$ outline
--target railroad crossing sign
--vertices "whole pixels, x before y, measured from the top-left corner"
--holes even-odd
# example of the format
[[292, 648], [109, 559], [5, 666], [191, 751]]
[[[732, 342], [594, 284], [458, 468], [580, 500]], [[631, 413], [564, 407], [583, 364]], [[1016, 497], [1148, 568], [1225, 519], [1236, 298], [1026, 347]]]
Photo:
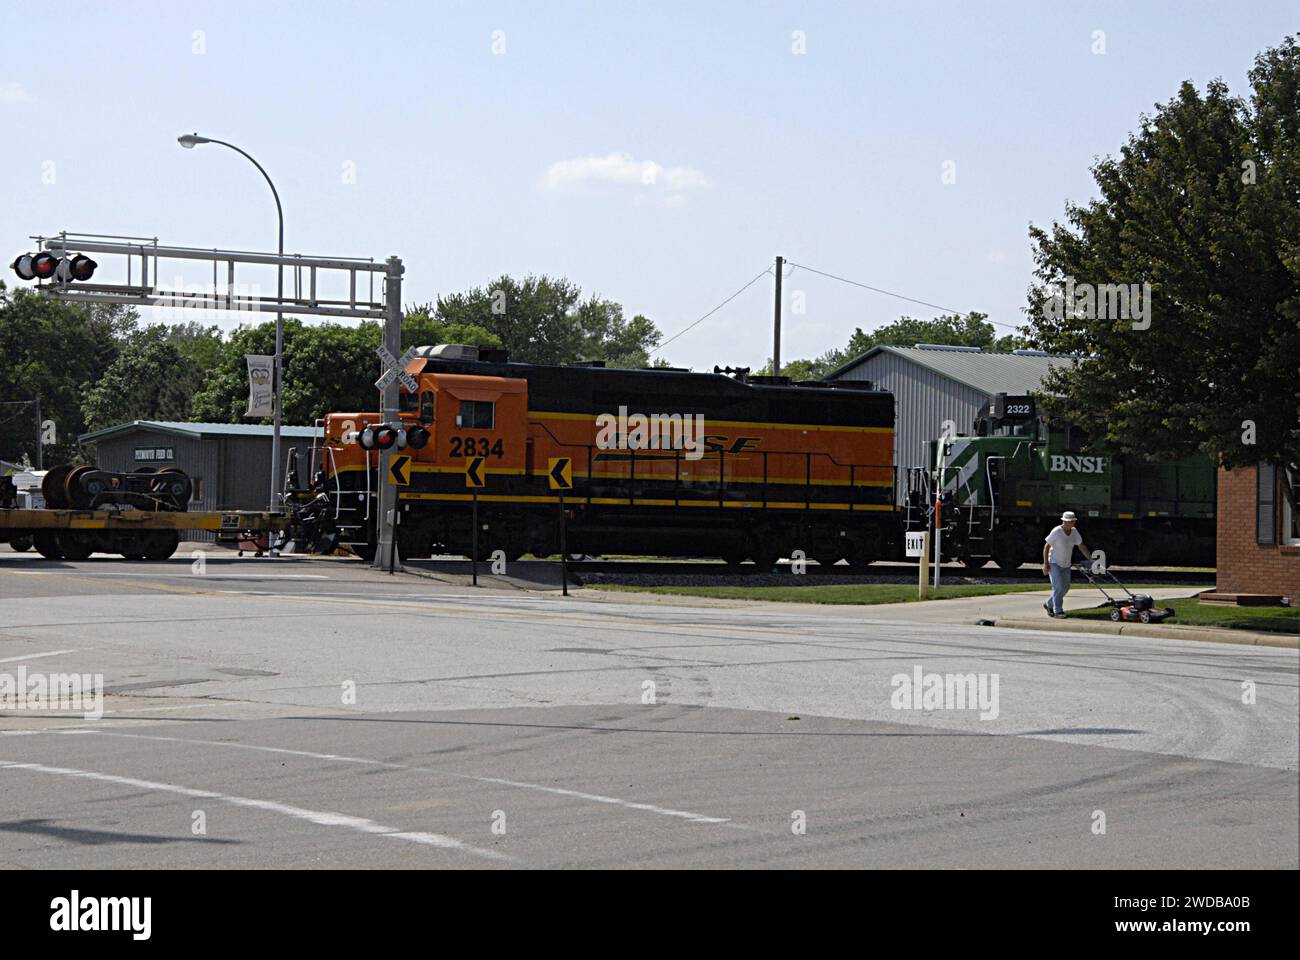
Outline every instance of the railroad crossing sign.
[[486, 458], [481, 456], [466, 458], [465, 465], [465, 479], [467, 487], [478, 488], [484, 487], [486, 483], [486, 476], [481, 472]]
[[410, 486], [410, 466], [412, 458], [410, 455], [396, 455], [391, 458], [389, 466], [389, 474], [390, 482], [396, 486]]
[[418, 391], [418, 383], [414, 377], [405, 372], [404, 368], [411, 360], [418, 356], [416, 348], [410, 347], [402, 355], [400, 359], [394, 357], [392, 353], [382, 345], [377, 348], [376, 352], [384, 366], [384, 372], [375, 383], [376, 388], [382, 390], [397, 379], [409, 391], [414, 392]]
[[552, 490], [569, 490], [573, 488], [571, 458], [549, 458], [549, 472], [548, 477], [549, 485]]

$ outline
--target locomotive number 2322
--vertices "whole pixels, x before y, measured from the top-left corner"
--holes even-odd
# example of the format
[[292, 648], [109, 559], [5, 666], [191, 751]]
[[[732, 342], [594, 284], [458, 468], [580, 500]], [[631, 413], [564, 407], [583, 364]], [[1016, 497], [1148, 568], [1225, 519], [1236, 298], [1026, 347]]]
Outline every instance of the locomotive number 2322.
[[450, 457], [459, 457], [480, 456], [484, 457], [491, 456], [499, 458], [504, 457], [503, 443], [502, 439], [497, 439], [494, 444], [488, 437], [451, 437]]

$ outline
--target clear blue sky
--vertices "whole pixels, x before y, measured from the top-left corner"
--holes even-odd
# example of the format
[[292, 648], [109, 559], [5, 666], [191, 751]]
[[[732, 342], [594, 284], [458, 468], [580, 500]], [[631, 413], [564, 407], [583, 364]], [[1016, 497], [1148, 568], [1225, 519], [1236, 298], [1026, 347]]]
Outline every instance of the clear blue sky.
[[[1092, 196], [1091, 160], [1116, 151], [1143, 111], [1173, 96], [1180, 81], [1221, 78], [1242, 95], [1254, 54], [1300, 28], [1300, 4], [1293, 2], [895, 3], [701, 2], [227, 2], [6, 4], [0, 12], [0, 252], [18, 253], [30, 233], [70, 230], [155, 236], [169, 244], [273, 249], [276, 223], [268, 191], [251, 165], [222, 147], [181, 150], [174, 137], [193, 130], [240, 144], [268, 168], [284, 199], [290, 252], [405, 258], [407, 303], [485, 283], [502, 273], [562, 275], [651, 318], [671, 336], [768, 266], [776, 255], [945, 306], [986, 311], [1001, 324], [1018, 324], [1032, 267], [1026, 226], [1060, 217], [1065, 202]], [[853, 329], [936, 312], [797, 271], [785, 283], [807, 308], [785, 319], [784, 359], [842, 346]], [[771, 277], [767, 277], [664, 351], [682, 365], [759, 365], [770, 355]], [[1092, 53], [1097, 30], [1105, 32], [1105, 54]], [[956, 183], [941, 182], [947, 161], [954, 163]], [[793, 53], [801, 30], [806, 52]]]

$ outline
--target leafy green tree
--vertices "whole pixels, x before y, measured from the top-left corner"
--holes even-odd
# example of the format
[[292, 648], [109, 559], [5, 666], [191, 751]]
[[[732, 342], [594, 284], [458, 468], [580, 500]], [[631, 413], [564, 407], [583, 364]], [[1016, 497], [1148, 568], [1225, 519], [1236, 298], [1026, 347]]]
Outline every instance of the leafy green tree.
[[436, 318], [445, 324], [476, 326], [496, 335], [515, 361], [543, 364], [564, 364], [582, 360], [604, 359], [611, 366], [649, 366], [649, 356], [663, 337], [652, 322], [640, 314], [627, 321], [620, 304], [592, 296], [583, 301], [581, 290], [567, 279], [529, 276], [520, 281], [506, 275], [483, 287], [440, 298], [436, 306]]
[[44, 448], [45, 465], [74, 461], [78, 455], [77, 438], [86, 429], [81, 406], [86, 394], [103, 376], [137, 326], [135, 311], [124, 307], [73, 305], [52, 301], [26, 288], [8, 292], [0, 282], [0, 458], [17, 462], [25, 456], [35, 463], [38, 432], [33, 399], [41, 398], [41, 419], [54, 422], [56, 442]]
[[[283, 396], [283, 423], [310, 424], [328, 412], [366, 411], [378, 409], [379, 395], [373, 383], [380, 373], [376, 351], [382, 340], [382, 326], [369, 321], [354, 325], [327, 323], [306, 324], [292, 317], [284, 320], [282, 340]], [[230, 335], [194, 400], [192, 412], [196, 419], [217, 422], [249, 422], [246, 416], [248, 388], [245, 354], [274, 354], [274, 321], [240, 328]], [[429, 316], [427, 309], [416, 307], [403, 320], [402, 348], [450, 342], [500, 346], [499, 340], [487, 330], [467, 325], [449, 325]]]
[[93, 431], [119, 423], [140, 419], [184, 421], [189, 419], [196, 383], [203, 381], [203, 371], [196, 361], [185, 355], [163, 327], [153, 327], [124, 347], [100, 379], [86, 391], [82, 407], [86, 428]]
[[[1098, 443], [1129, 452], [1177, 458], [1199, 448], [1221, 457], [1228, 468], [1266, 462], [1300, 472], [1300, 47], [1292, 36], [1255, 59], [1249, 101], [1231, 96], [1223, 81], [1210, 82], [1203, 95], [1188, 81], [1131, 135], [1117, 157], [1104, 158], [1092, 168], [1100, 196], [1086, 205], [1067, 205], [1065, 222], [1032, 229], [1038, 282], [1030, 291], [1028, 312], [1036, 345], [1080, 356], [1073, 368], [1059, 370], [1047, 385], [1059, 394], [1046, 408], [1082, 425]], [[1100, 311], [1097, 293], [1106, 283], [1130, 289], [1128, 317], [1115, 297]], [[1141, 312], [1133, 308], [1132, 292], [1150, 284]]]
[[[988, 322], [986, 313], [972, 312], [966, 315], [948, 314], [929, 320], [904, 317], [869, 332], [856, 328], [844, 349], [833, 349], [814, 359], [797, 359], [783, 365], [782, 374], [797, 380], [823, 378], [839, 367], [879, 345], [911, 347], [919, 343], [972, 346], [993, 352], [1008, 352], [1028, 345], [1027, 341], [1015, 334], [998, 337], [994, 325]], [[773, 365], [770, 357], [760, 373], [769, 374]]]
[[207, 326], [194, 320], [170, 325], [166, 329], [168, 339], [175, 344], [181, 354], [196, 364], [199, 370], [205, 372], [215, 368], [222, 354], [223, 338], [219, 328], [214, 325]]

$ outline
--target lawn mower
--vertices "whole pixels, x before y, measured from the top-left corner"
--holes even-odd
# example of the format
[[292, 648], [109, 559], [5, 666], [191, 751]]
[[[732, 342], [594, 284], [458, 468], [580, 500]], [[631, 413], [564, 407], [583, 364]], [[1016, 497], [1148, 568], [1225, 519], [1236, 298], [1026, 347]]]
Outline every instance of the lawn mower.
[[[1134, 594], [1108, 569], [1099, 570], [1096, 577], [1089, 564], [1076, 564], [1075, 569], [1084, 574], [1091, 584], [1099, 589], [1106, 598], [1106, 603], [1101, 606], [1111, 606], [1110, 619], [1115, 622], [1129, 622], [1158, 623], [1173, 616], [1175, 612], [1172, 608], [1154, 608], [1154, 598], [1146, 594]], [[1107, 577], [1127, 595], [1127, 599], [1112, 597], [1099, 580], [1101, 576]]]

